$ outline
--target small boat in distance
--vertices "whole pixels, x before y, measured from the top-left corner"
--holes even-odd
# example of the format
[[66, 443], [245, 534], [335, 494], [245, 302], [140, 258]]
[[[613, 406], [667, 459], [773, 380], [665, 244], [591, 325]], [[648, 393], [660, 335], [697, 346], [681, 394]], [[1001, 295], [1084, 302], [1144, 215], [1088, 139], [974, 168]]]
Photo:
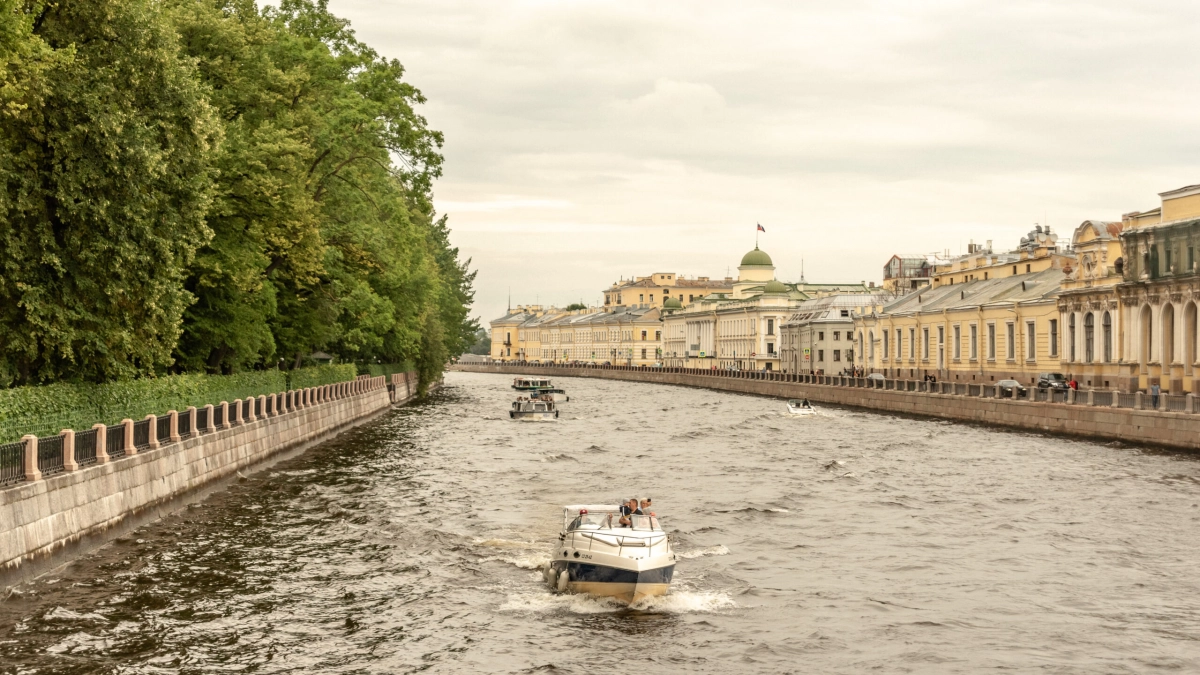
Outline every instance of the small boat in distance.
[[519, 391], [539, 391], [552, 389], [553, 386], [548, 378], [542, 378], [521, 376], [523, 377], [518, 377], [513, 380], [512, 388]]
[[787, 402], [787, 408], [789, 413], [795, 415], [810, 415], [815, 414], [816, 410], [807, 399], [798, 400], [794, 399]]
[[657, 517], [652, 515], [631, 515], [627, 527], [620, 524], [622, 517], [619, 507], [614, 505], [572, 505], [564, 507], [564, 523], [557, 544], [551, 551], [551, 560], [543, 570], [544, 581], [559, 592], [573, 592], [613, 598], [628, 604], [634, 604], [643, 598], [664, 595], [668, 592], [676, 562], [676, 557], [667, 534], [663, 531]]
[[559, 414], [554, 401], [535, 398], [521, 398], [513, 402], [512, 407], [509, 412], [510, 419], [526, 421], [553, 421], [557, 419]]

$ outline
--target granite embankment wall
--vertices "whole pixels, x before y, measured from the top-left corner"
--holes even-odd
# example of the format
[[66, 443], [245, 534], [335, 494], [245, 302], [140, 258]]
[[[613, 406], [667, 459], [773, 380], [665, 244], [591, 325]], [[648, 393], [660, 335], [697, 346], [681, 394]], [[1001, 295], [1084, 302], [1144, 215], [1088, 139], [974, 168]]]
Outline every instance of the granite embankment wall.
[[268, 465], [366, 421], [394, 406], [406, 403], [416, 396], [416, 373], [393, 376], [391, 388], [383, 377], [361, 379], [334, 393], [338, 385], [315, 389], [299, 408], [196, 435], [109, 461], [0, 489], [0, 588], [33, 576], [143, 524], [171, 512], [236, 479], [238, 474]]
[[1079, 404], [1055, 403], [912, 391], [878, 389], [753, 378], [756, 373], [724, 374], [719, 371], [676, 369], [537, 367], [461, 364], [452, 369], [469, 372], [561, 377], [587, 377], [697, 387], [783, 398], [807, 398], [815, 402], [1014, 428], [1047, 433], [1194, 450], [1200, 449], [1200, 414]]

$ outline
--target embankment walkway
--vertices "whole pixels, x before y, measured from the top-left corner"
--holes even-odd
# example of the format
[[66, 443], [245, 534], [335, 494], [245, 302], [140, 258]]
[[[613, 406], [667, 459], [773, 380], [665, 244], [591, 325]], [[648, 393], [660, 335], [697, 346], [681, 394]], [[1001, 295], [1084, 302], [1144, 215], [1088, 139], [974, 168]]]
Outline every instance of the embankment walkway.
[[788, 373], [612, 366], [458, 364], [451, 369], [466, 372], [572, 377], [586, 377], [698, 387], [783, 398], [807, 398], [815, 402], [866, 408], [875, 410], [1024, 429], [1039, 432], [1194, 450], [1200, 449], [1200, 414], [1195, 395], [1158, 397], [1156, 408], [1150, 395], [1095, 390], [1075, 392], [1030, 390], [1029, 399], [1000, 398], [996, 385], [876, 379]]
[[[24, 471], [0, 490], [0, 588], [20, 582], [200, 498], [236, 479], [240, 472], [255, 470], [320, 443], [395, 406], [407, 403], [417, 396], [417, 373], [403, 373], [390, 378], [374, 377], [285, 393], [169, 414], [83, 432], [64, 431], [61, 436], [46, 439], [26, 438], [17, 448], [24, 456]], [[87, 439], [87, 453], [83, 447], [76, 435]]]

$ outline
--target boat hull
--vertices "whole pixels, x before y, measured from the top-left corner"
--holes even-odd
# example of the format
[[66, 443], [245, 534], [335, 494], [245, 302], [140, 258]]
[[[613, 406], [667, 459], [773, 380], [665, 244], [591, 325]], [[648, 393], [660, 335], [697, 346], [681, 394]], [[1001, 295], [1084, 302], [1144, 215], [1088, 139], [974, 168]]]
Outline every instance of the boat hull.
[[510, 411], [510, 419], [521, 421], [531, 421], [535, 422], [542, 421], [555, 421], [557, 418], [557, 411], [539, 412]]
[[604, 565], [556, 561], [550, 565], [558, 574], [564, 569], [568, 570], [569, 580], [566, 586], [567, 591], [601, 597], [612, 598], [626, 604], [634, 604], [645, 598], [662, 596], [668, 593], [675, 566], [673, 562], [663, 566], [650, 569], [638, 570], [623, 569]]

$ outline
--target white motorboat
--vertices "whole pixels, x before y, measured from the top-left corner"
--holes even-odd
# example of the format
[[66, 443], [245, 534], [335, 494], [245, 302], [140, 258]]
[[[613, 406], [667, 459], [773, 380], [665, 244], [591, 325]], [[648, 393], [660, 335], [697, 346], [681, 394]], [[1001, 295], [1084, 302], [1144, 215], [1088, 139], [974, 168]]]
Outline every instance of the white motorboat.
[[787, 402], [787, 408], [789, 413], [795, 415], [811, 415], [816, 413], [815, 409], [807, 399], [797, 400], [794, 399]]
[[656, 515], [628, 516], [629, 526], [622, 526], [619, 506], [613, 505], [573, 505], [564, 507], [564, 528], [543, 572], [546, 583], [560, 592], [573, 592], [613, 598], [630, 605], [648, 597], [665, 595], [668, 591], [676, 563], [676, 557], [667, 534], [663, 531]]
[[539, 390], [536, 395], [543, 400], [551, 400], [555, 402], [568, 402], [570, 399], [563, 389], [557, 388], [553, 388], [551, 389], [547, 389]]
[[513, 402], [510, 412], [510, 419], [526, 421], [552, 421], [558, 418], [558, 411], [553, 401], [536, 398], [522, 399]]
[[528, 377], [523, 376], [514, 378], [512, 388], [521, 391], [527, 391], [534, 392], [552, 389], [553, 385], [548, 378]]

